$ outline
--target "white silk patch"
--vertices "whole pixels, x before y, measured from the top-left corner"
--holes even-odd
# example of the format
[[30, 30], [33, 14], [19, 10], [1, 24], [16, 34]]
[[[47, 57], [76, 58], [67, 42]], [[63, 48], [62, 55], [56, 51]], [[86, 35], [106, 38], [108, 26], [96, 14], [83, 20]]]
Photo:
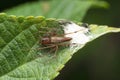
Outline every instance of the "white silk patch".
[[79, 44], [77, 45], [82, 44], [83, 44], [87, 43], [90, 39], [91, 38], [87, 35], [85, 34], [88, 33], [89, 33], [89, 29], [78, 25], [72, 22], [71, 23], [70, 25], [69, 23], [64, 26], [63, 25], [65, 36], [66, 37], [70, 37], [73, 39], [69, 42], [72, 44]]

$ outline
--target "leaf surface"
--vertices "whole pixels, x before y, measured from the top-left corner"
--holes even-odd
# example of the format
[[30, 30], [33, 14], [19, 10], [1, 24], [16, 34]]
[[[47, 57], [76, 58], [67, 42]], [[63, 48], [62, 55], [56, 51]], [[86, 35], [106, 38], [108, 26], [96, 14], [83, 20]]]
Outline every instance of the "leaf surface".
[[[49, 53], [49, 49], [47, 50], [38, 49], [43, 47], [41, 47], [40, 39], [43, 34], [44, 33], [39, 33], [39, 31], [43, 31], [45, 32], [47, 31], [42, 29], [50, 28], [48, 29], [55, 28], [60, 28], [59, 21], [60, 20], [54, 19], [47, 19], [41, 16], [37, 17], [31, 17], [33, 16], [25, 17], [21, 17], [11, 16], [1, 13], [0, 16], [0, 80], [43, 80], [49, 80], [53, 79], [58, 75], [60, 70], [64, 67], [64, 65], [72, 56], [75, 52], [82, 48], [85, 44], [71, 49], [68, 47], [62, 48], [58, 50], [55, 57], [52, 57], [56, 54], [52, 53], [53, 54]], [[120, 32], [120, 29], [118, 28], [114, 28], [106, 26], [92, 25], [89, 26], [90, 30], [90, 36], [93, 37], [89, 40], [91, 41], [95, 39], [104, 34], [112, 32]]]
[[[21, 16], [22, 17], [11, 16], [1, 13], [0, 16], [0, 72], [0, 80], [49, 80], [53, 79], [58, 75], [60, 70], [64, 67], [65, 63], [71, 58], [73, 54], [83, 47], [85, 44], [78, 47], [76, 47], [70, 50], [70, 48], [68, 47], [62, 48], [58, 50], [55, 57], [53, 59], [54, 53], [50, 54], [49, 53], [50, 49], [46, 50], [39, 49], [42, 48], [42, 47], [40, 42], [41, 38], [44, 34], [45, 33], [39, 33], [42, 31], [47, 32], [46, 28], [50, 29], [55, 28], [60, 28], [60, 26], [58, 22], [59, 20], [58, 19], [63, 19], [82, 21], [85, 15], [90, 8], [94, 6], [95, 7], [97, 6], [106, 8], [108, 5], [107, 3], [103, 1], [91, 0], [60, 0], [62, 1], [57, 0], [53, 0], [51, 1], [49, 0], [45, 2], [37, 1], [39, 2], [33, 2], [24, 4], [5, 11], [7, 13], [13, 15]], [[114, 28], [106, 26], [92, 25], [90, 25], [90, 34], [91, 38], [90, 41], [91, 41], [99, 37], [104, 34], [112, 32], [120, 32], [120, 28]], [[57, 19], [47, 19], [48, 18], [59, 18]], [[30, 17], [23, 17], [24, 14], [24, 16], [28, 16]], [[32, 17], [34, 16], [38, 16], [38, 17]], [[46, 18], [42, 17], [43, 16], [47, 17]], [[31, 15], [33, 15], [33, 16], [29, 16]], [[41, 16], [38, 15], [43, 15]]]

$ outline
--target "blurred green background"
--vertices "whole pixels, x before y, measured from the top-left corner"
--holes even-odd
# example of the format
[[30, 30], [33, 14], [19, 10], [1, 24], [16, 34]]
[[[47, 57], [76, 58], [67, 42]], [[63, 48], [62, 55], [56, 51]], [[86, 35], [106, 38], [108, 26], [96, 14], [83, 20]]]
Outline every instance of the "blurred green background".
[[[120, 41], [119, 43], [120, 37], [120, 33], [116, 33], [112, 34], [108, 34], [97, 39], [93, 41], [88, 44], [81, 50], [76, 53], [73, 57], [66, 65], [60, 73], [62, 73], [54, 80], [120, 80], [120, 51], [119, 46], [120, 48]], [[97, 8], [93, 8], [89, 9], [89, 10], [84, 18], [82, 22], [83, 22], [91, 24], [95, 24], [106, 25], [116, 27], [120, 27], [120, 0], [104, 0], [107, 1], [110, 5], [111, 6], [107, 9]], [[33, 1], [37, 1], [35, 0], [0, 0], [0, 10], [1, 12], [7, 9], [9, 9], [18, 5], [28, 2]]]

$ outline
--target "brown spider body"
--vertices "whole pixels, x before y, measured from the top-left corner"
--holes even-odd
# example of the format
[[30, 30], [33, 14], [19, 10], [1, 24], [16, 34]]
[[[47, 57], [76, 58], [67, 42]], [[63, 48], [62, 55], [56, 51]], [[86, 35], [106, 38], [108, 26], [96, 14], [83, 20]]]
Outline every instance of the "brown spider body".
[[41, 41], [42, 46], [43, 45], [54, 44], [58, 44], [63, 42], [67, 42], [73, 39], [69, 37], [62, 37], [54, 36], [52, 37], [43, 37]]

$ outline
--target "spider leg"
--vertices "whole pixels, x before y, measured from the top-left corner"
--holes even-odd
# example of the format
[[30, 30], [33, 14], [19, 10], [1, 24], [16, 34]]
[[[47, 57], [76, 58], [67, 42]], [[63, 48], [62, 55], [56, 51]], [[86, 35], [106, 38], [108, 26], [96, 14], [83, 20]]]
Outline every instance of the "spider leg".
[[37, 49], [40, 50], [50, 48], [54, 47], [56, 45], [50, 44], [52, 45], [48, 44], [50, 45], [45, 47], [39, 48]]
[[56, 50], [56, 45], [53, 45], [53, 47], [50, 47], [53, 49], [48, 52], [50, 53]]
[[57, 52], [58, 48], [58, 45], [55, 45], [55, 49], [54, 56], [52, 57], [56, 57]]

